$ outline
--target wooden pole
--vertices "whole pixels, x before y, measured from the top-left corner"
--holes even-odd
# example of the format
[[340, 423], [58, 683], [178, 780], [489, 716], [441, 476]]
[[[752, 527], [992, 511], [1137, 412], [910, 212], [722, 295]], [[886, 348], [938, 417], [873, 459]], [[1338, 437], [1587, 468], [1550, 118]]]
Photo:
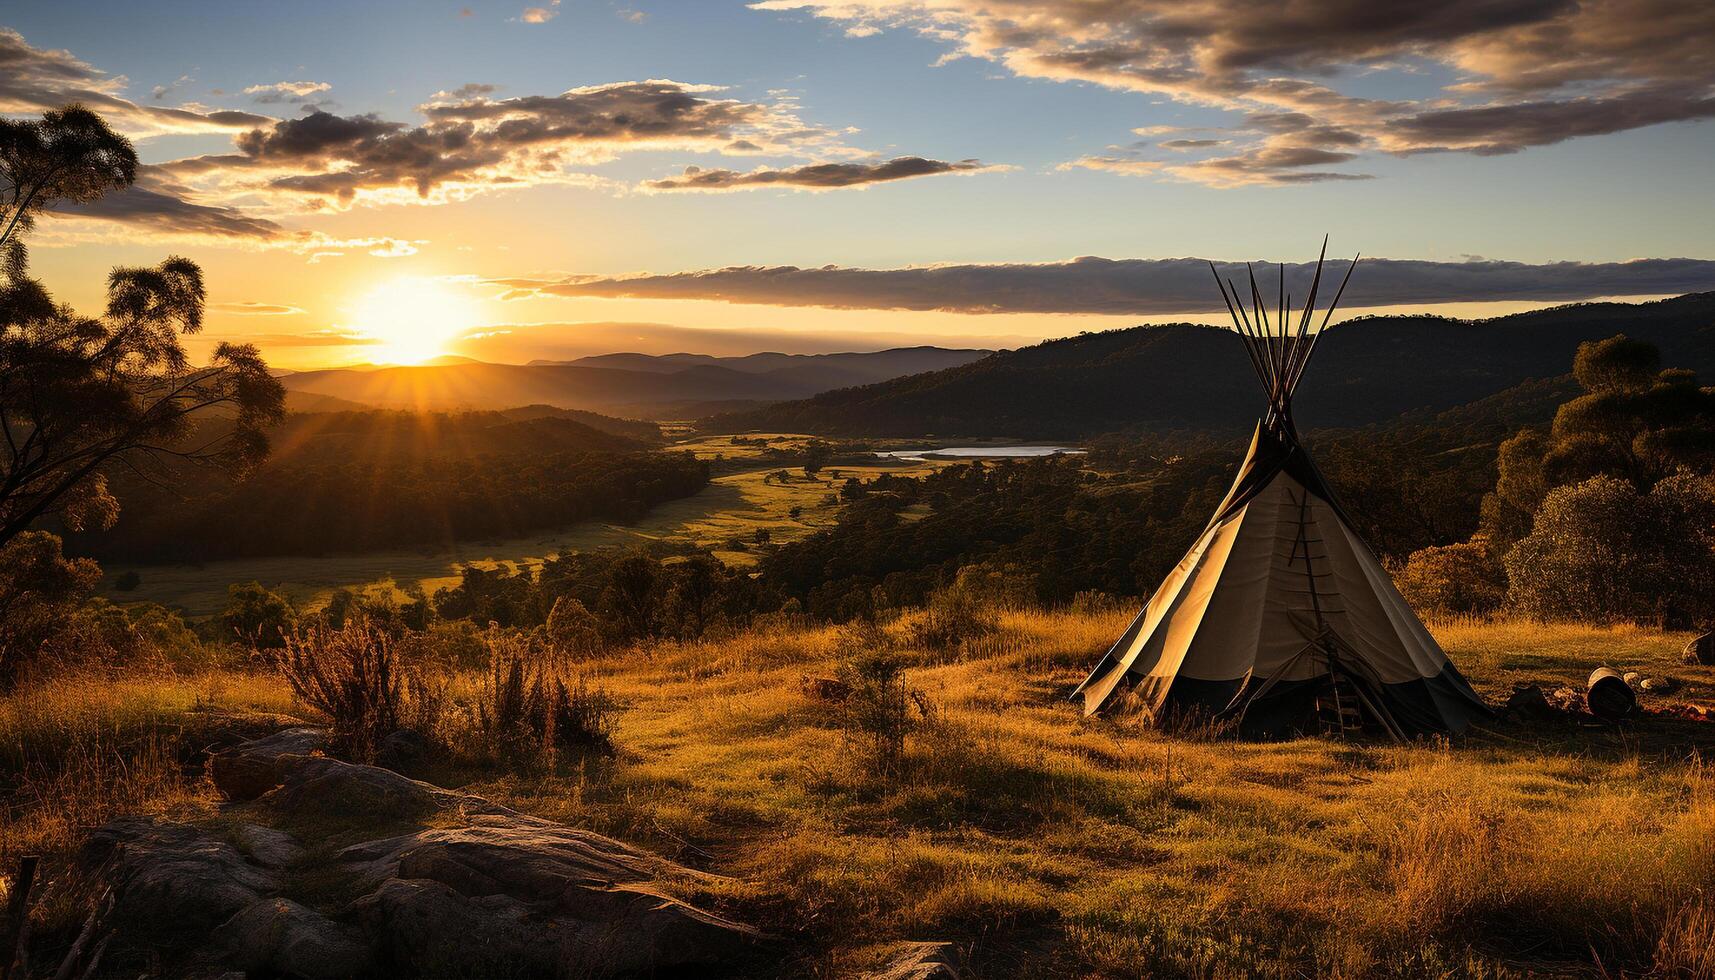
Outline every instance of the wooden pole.
[[4, 933], [0, 935], [0, 970], [0, 980], [11, 980], [27, 931], [29, 900], [40, 858], [34, 855], [21, 856], [9, 899]]

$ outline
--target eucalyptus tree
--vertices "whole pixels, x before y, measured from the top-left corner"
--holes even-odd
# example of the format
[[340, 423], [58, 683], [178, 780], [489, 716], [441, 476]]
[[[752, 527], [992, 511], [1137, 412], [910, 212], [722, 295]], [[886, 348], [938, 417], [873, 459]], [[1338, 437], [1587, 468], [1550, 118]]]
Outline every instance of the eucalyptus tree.
[[39, 216], [59, 204], [87, 202], [131, 186], [139, 167], [134, 147], [93, 112], [72, 104], [33, 121], [0, 120], [0, 345], [0, 549], [38, 521], [52, 517], [70, 529], [107, 528], [117, 518], [118, 504], [108, 487], [108, 475], [121, 468], [157, 474], [168, 459], [190, 460], [241, 471], [261, 460], [268, 450], [265, 430], [283, 416], [284, 392], [253, 345], [216, 344], [203, 364], [193, 364], [182, 339], [202, 328], [207, 294], [199, 266], [175, 255], [153, 267], [115, 268], [108, 277], [106, 308], [97, 316], [86, 316], [55, 300], [29, 272], [24, 241]]

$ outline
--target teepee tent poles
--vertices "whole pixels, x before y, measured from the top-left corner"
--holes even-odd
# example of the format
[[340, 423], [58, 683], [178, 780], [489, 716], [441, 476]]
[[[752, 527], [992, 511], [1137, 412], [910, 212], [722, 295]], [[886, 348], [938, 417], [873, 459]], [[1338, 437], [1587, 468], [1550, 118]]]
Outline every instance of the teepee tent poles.
[[1331, 303], [1322, 312], [1321, 323], [1313, 329], [1328, 241], [1325, 235], [1304, 306], [1298, 308], [1286, 288], [1285, 263], [1278, 264], [1277, 303], [1272, 317], [1255, 274], [1254, 264], [1246, 262], [1247, 284], [1250, 295], [1248, 305], [1233, 279], [1223, 277], [1212, 261], [1209, 265], [1236, 333], [1240, 336], [1253, 367], [1268, 398], [1267, 421], [1271, 428], [1288, 422], [1290, 401], [1321, 335], [1330, 322], [1358, 260], [1354, 256]]

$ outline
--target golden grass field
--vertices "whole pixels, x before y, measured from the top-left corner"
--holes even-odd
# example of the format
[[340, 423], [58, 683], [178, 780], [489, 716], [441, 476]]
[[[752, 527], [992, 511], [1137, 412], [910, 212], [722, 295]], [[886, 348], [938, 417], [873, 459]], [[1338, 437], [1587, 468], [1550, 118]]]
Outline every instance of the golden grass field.
[[[564, 760], [554, 773], [527, 775], [449, 768], [426, 774], [538, 814], [613, 835], [732, 877], [710, 897], [787, 939], [791, 974], [839, 976], [876, 944], [905, 938], [958, 941], [981, 976], [1448, 977], [1715, 975], [1715, 777], [1705, 761], [1715, 749], [1715, 725], [1653, 718], [1622, 730], [1506, 724], [1454, 740], [1403, 745], [1307, 740], [1262, 745], [1166, 735], [1121, 720], [1087, 720], [1063, 697], [1129, 616], [1128, 612], [1004, 612], [1001, 629], [954, 654], [917, 651], [907, 683], [926, 694], [932, 717], [908, 739], [903, 772], [883, 779], [860, 767], [832, 708], [804, 694], [801, 677], [827, 674], [859, 635], [834, 627], [774, 624], [715, 642], [648, 644], [588, 664], [589, 672], [623, 703], [612, 759]], [[175, 767], [172, 757], [226, 711], [306, 712], [272, 679], [236, 670], [197, 676], [67, 681], [0, 700], [0, 751], [8, 774], [29, 770], [0, 830], [0, 862], [23, 850], [67, 848], [87, 826], [128, 810], [210, 815], [216, 803], [205, 784]], [[1715, 668], [1677, 665], [1683, 634], [1502, 620], [1431, 624], [1450, 654], [1494, 703], [1517, 681], [1578, 684], [1596, 662], [1681, 679], [1676, 698], [1715, 701]], [[907, 649], [908, 618], [887, 629]]]
[[[558, 554], [663, 541], [713, 548], [720, 559], [735, 566], [755, 563], [754, 555], [725, 547], [734, 537], [749, 541], [758, 529], [766, 529], [774, 541], [787, 542], [834, 523], [839, 508], [824, 501], [840, 489], [832, 473], [869, 480], [884, 472], [919, 477], [944, 463], [835, 465], [812, 481], [794, 467], [792, 481], [784, 484], [767, 479], [781, 466], [756, 467], [761, 450], [705, 438], [672, 447], [709, 458], [722, 453], [739, 468], [716, 476], [696, 495], [658, 505], [634, 525], [592, 522], [545, 534], [510, 539], [461, 542], [451, 548], [422, 551], [400, 550], [346, 554], [221, 560], [195, 565], [136, 565], [114, 562], [104, 567], [107, 596], [117, 602], [152, 602], [181, 609], [190, 617], [217, 615], [228, 602], [227, 588], [231, 583], [256, 581], [284, 592], [304, 609], [318, 609], [336, 588], [358, 588], [391, 582], [400, 589], [416, 585], [428, 592], [458, 584], [460, 566], [534, 568]], [[141, 583], [128, 593], [112, 590], [112, 583], [126, 571], [137, 571]], [[791, 517], [793, 507], [802, 508], [798, 518]]]

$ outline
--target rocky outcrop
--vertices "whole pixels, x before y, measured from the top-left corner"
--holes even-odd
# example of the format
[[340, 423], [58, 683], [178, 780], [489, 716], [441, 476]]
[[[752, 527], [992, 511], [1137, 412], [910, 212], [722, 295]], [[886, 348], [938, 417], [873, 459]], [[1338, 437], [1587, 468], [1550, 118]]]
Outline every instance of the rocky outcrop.
[[327, 745], [328, 735], [324, 729], [295, 726], [215, 754], [209, 762], [210, 775], [216, 786], [229, 799], [236, 801], [253, 800], [279, 785], [292, 764], [284, 760], [315, 755]]
[[224, 965], [250, 974], [309, 978], [362, 976], [375, 970], [372, 942], [357, 929], [336, 923], [318, 912], [289, 899], [275, 898], [256, 901], [222, 924], [211, 937], [214, 955]]
[[114, 920], [121, 931], [148, 937], [153, 944], [164, 944], [206, 934], [262, 897], [280, 891], [284, 880], [275, 872], [248, 861], [236, 847], [198, 827], [143, 818], [123, 818], [96, 831], [84, 846], [83, 865], [109, 876], [114, 883]]
[[302, 727], [243, 744], [214, 757], [210, 774], [234, 803], [204, 826], [130, 818], [108, 825], [91, 838], [85, 860], [112, 877], [120, 944], [139, 956], [181, 955], [174, 967], [187, 975], [235, 970], [252, 975], [305, 978], [386, 975], [624, 976], [714, 966], [758, 955], [760, 934], [747, 926], [674, 897], [715, 879], [606, 837], [515, 812], [472, 795], [445, 790], [378, 767], [353, 765], [318, 754], [323, 733]]

